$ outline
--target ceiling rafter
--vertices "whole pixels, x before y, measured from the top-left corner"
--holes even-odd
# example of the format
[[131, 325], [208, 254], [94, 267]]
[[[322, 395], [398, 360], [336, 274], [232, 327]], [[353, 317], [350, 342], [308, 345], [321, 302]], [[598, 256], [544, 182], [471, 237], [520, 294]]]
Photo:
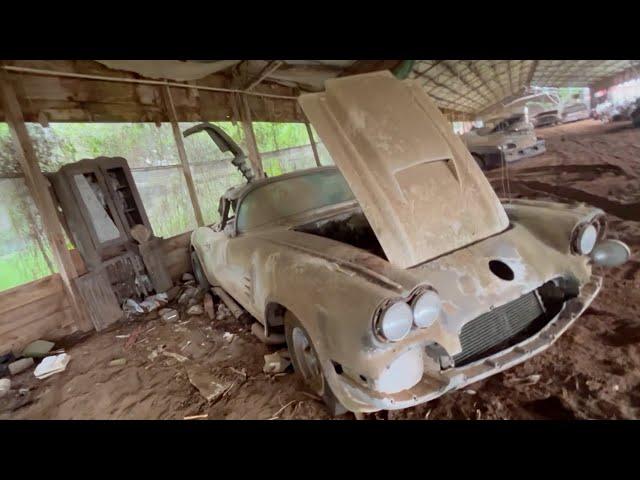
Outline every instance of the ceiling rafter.
[[437, 81], [433, 77], [427, 76], [423, 77], [434, 85], [441, 88], [445, 89], [449, 91], [455, 95], [459, 96], [452, 100], [454, 102], [457, 100], [465, 99], [473, 102], [480, 106], [484, 105], [482, 103], [476, 100], [467, 97], [470, 92], [464, 94], [448, 86]]
[[[453, 76], [457, 78], [464, 84], [468, 87], [470, 91], [474, 91], [477, 94], [483, 98], [488, 102], [492, 101], [485, 94], [481, 92], [479, 88], [474, 86], [464, 79], [460, 74], [461, 73], [456, 71], [444, 60], [441, 65]], [[481, 83], [482, 85], [482, 79], [480, 79]]]

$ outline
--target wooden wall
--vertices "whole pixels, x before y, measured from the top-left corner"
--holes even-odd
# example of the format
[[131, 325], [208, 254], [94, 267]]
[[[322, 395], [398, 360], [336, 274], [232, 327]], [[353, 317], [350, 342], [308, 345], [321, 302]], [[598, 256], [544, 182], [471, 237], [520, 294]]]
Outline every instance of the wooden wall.
[[[71, 315], [69, 303], [59, 274], [54, 274], [0, 293], [0, 355], [10, 350], [17, 353], [30, 342], [38, 339], [57, 340], [78, 330]], [[191, 231], [163, 240], [163, 246], [167, 263], [172, 279], [178, 280], [184, 272], [190, 271], [189, 246]], [[84, 266], [78, 253], [72, 250], [72, 257], [80, 273], [84, 271]]]

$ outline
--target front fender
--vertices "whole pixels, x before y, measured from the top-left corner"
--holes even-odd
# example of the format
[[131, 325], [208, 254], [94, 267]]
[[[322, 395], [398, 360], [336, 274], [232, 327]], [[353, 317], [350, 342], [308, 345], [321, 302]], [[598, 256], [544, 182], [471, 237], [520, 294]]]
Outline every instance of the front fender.
[[525, 227], [539, 239], [549, 246], [568, 255], [571, 254], [571, 243], [575, 228], [582, 223], [598, 221], [601, 227], [599, 231], [600, 238], [604, 237], [606, 224], [603, 210], [584, 204], [567, 204], [554, 202], [533, 200], [515, 199], [503, 205], [510, 220], [517, 222]]

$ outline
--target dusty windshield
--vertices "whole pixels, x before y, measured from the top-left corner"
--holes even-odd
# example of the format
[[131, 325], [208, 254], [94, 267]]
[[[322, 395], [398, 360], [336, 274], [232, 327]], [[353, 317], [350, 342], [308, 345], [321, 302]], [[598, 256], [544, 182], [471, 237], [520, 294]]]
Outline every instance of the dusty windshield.
[[240, 205], [237, 217], [237, 229], [239, 233], [298, 214], [328, 206], [354, 200], [354, 196], [341, 173], [336, 169], [329, 169], [287, 178], [263, 185], [248, 193]]

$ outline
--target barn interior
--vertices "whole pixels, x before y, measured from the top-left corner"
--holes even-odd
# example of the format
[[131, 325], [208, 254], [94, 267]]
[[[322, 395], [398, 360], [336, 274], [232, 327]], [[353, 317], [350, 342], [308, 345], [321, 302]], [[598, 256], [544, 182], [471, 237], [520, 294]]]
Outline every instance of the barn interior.
[[[640, 244], [639, 175], [640, 132], [633, 118], [635, 99], [640, 97], [640, 61], [622, 60], [231, 60], [221, 61], [16, 60], [0, 62], [0, 190], [2, 196], [0, 269], [0, 378], [7, 379], [0, 401], [0, 419], [351, 419], [353, 413], [332, 414], [293, 371], [285, 349], [262, 338], [249, 314], [223, 291], [199, 290], [190, 252], [191, 231], [220, 221], [219, 196], [248, 176], [263, 178], [335, 163], [297, 101], [301, 94], [324, 91], [325, 80], [388, 70], [397, 78], [419, 83], [480, 163], [488, 161], [468, 143], [469, 133], [520, 115], [532, 123], [552, 111], [557, 118], [551, 125], [536, 125], [534, 137], [544, 141], [544, 150], [484, 171], [502, 202], [520, 198], [586, 203], [606, 212], [609, 236], [627, 243], [633, 255], [626, 264], [603, 271], [604, 289], [583, 315], [552, 347], [518, 366], [419, 406], [364, 415], [371, 419], [628, 419], [640, 417], [640, 324], [638, 320], [639, 264], [634, 254]], [[87, 129], [107, 125], [123, 130], [90, 150], [78, 146]], [[276, 132], [268, 143], [259, 132], [274, 125], [288, 125], [297, 132], [295, 144], [278, 145]], [[358, 247], [384, 255], [369, 229], [353, 240]], [[142, 127], [157, 144], [128, 145], [128, 133]], [[346, 236], [343, 227], [329, 224], [313, 228], [337, 239]], [[63, 362], [44, 375], [33, 374], [47, 359]], [[576, 104], [588, 115], [572, 121]]]

